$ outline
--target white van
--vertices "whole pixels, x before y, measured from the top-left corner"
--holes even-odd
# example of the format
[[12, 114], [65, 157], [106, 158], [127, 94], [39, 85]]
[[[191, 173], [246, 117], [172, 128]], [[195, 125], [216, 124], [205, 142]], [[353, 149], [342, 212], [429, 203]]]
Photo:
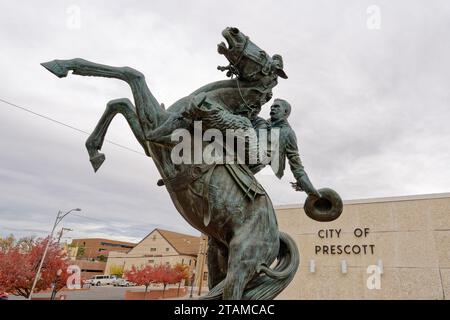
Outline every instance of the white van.
[[85, 281], [87, 282], [84, 283], [97, 286], [114, 284], [117, 280], [117, 277], [114, 275], [97, 275], [93, 277]]

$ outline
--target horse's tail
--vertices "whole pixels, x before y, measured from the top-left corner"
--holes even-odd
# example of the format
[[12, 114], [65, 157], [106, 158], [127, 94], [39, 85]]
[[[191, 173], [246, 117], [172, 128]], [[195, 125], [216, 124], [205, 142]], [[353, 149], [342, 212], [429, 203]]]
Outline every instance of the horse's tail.
[[[273, 270], [265, 265], [261, 265], [257, 268], [257, 272], [262, 274], [258, 276], [249, 283], [243, 293], [242, 299], [247, 300], [269, 300], [273, 299], [287, 287], [294, 277], [298, 268], [300, 260], [298, 249], [293, 239], [287, 234], [282, 232], [279, 233], [280, 247], [276, 265]], [[222, 297], [224, 286], [224, 281], [222, 281], [209, 291], [207, 295], [201, 298], [207, 300], [220, 300]]]

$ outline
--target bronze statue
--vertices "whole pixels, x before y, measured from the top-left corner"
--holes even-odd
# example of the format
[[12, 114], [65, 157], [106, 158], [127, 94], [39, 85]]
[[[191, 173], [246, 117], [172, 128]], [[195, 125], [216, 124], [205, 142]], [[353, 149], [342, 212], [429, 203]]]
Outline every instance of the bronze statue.
[[[131, 88], [135, 104], [124, 98], [110, 101], [96, 127], [87, 140], [86, 145], [93, 168], [96, 172], [106, 158], [100, 151], [109, 125], [116, 114], [122, 114], [147, 155], [152, 158], [162, 178], [157, 185], [165, 185], [176, 208], [189, 224], [209, 237], [208, 260], [210, 292], [203, 299], [273, 299], [292, 281], [299, 264], [298, 249], [290, 236], [278, 230], [275, 213], [270, 199], [246, 163], [174, 163], [172, 151], [177, 147], [171, 136], [175, 130], [187, 130], [194, 139], [191, 146], [195, 149], [195, 121], [202, 120], [206, 129], [215, 128], [221, 133], [231, 128], [246, 130], [254, 128], [252, 122], [260, 109], [272, 96], [272, 89], [278, 84], [278, 77], [287, 78], [280, 55], [270, 56], [257, 46], [237, 28], [226, 28], [222, 33], [229, 45], [222, 43], [218, 45], [218, 52], [226, 56], [230, 64], [218, 69], [225, 70], [231, 79], [210, 83], [198, 89], [189, 95], [180, 99], [167, 109], [159, 103], [150, 91], [142, 73], [129, 67], [114, 67], [91, 62], [81, 59], [55, 60], [41, 64], [47, 69], [59, 77], [66, 77], [70, 69], [76, 75], [106, 77], [124, 80]], [[305, 182], [306, 174], [299, 174], [297, 178], [298, 187], [310, 193], [310, 203], [319, 200], [327, 201], [313, 187]], [[200, 146], [204, 150], [208, 144], [200, 140]], [[269, 267], [277, 260], [275, 267]]]

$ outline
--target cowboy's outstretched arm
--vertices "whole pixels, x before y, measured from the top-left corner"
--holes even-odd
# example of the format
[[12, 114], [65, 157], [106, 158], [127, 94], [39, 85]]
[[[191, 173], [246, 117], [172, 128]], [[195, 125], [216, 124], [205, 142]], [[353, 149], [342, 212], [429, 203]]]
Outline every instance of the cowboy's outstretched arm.
[[298, 191], [305, 191], [309, 195], [315, 195], [320, 197], [320, 194], [314, 187], [305, 171], [299, 155], [297, 141], [294, 130], [287, 136], [286, 151], [286, 155], [288, 159], [291, 170], [297, 182], [292, 183], [293, 188]]

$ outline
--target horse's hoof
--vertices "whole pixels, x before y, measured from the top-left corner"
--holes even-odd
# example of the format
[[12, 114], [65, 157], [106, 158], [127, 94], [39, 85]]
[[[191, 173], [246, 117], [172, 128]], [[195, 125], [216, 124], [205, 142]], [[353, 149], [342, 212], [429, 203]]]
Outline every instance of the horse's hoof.
[[94, 172], [98, 172], [97, 171], [105, 160], [105, 155], [102, 153], [98, 153], [98, 154], [92, 157], [90, 157], [90, 161], [92, 166], [94, 170]]
[[66, 77], [68, 73], [68, 69], [65, 68], [59, 64], [57, 60], [52, 60], [52, 61], [41, 63], [42, 66], [46, 68], [46, 69], [60, 78]]

